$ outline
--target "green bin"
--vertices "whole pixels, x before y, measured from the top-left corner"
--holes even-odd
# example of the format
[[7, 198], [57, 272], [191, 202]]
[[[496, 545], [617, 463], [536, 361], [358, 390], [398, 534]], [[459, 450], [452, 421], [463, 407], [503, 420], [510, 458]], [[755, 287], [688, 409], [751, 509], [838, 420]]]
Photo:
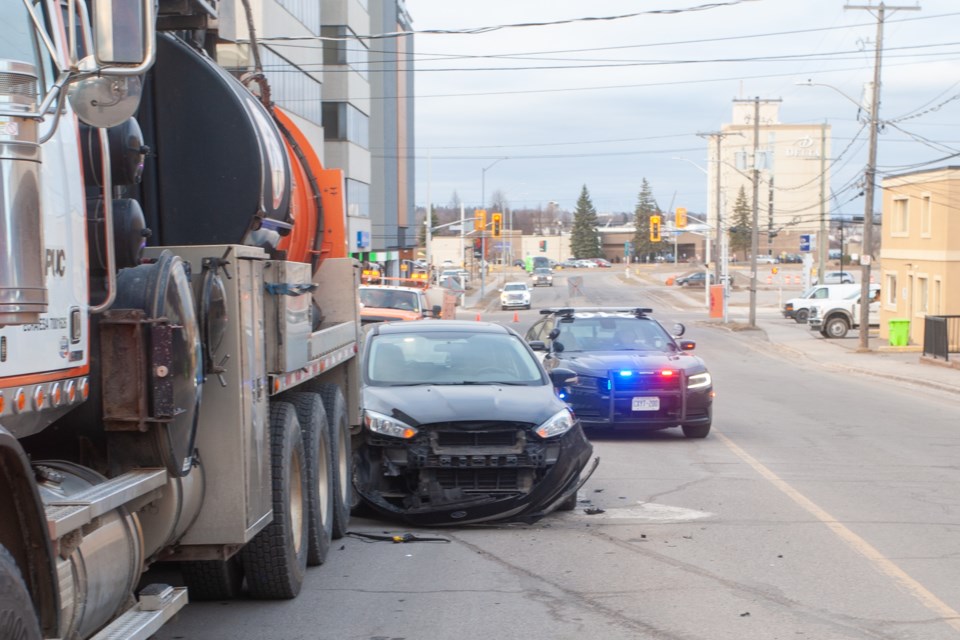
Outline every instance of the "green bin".
[[910, 319], [891, 319], [889, 322], [889, 346], [907, 346], [909, 342], [910, 330]]

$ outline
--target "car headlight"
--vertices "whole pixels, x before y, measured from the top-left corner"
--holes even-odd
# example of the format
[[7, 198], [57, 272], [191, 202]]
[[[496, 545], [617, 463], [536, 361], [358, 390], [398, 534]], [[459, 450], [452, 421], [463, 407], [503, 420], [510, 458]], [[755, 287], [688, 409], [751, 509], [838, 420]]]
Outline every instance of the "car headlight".
[[536, 434], [544, 439], [561, 435], [572, 429], [575, 424], [575, 419], [572, 412], [568, 409], [563, 409], [546, 421], [537, 427]]
[[364, 410], [364, 425], [372, 432], [382, 435], [404, 439], [410, 439], [419, 432], [414, 428], [399, 420], [371, 410]]
[[687, 389], [696, 389], [708, 387], [712, 384], [712, 377], [707, 371], [689, 376], [687, 380]]

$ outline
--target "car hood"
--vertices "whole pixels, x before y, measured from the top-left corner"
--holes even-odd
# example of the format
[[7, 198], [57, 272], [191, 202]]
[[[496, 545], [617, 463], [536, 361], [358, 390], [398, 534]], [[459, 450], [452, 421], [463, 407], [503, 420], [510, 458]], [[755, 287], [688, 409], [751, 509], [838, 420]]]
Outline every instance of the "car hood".
[[665, 368], [685, 370], [688, 374], [707, 370], [699, 357], [686, 353], [668, 354], [652, 351], [605, 351], [599, 352], [581, 353], [573, 352], [560, 354], [559, 361], [555, 366], [569, 368], [578, 373], [605, 376], [609, 370], [655, 370]]
[[532, 387], [489, 384], [472, 385], [433, 385], [382, 387], [366, 386], [363, 391], [363, 406], [367, 409], [400, 419], [414, 427], [431, 423], [495, 418], [499, 420], [529, 423], [537, 425], [545, 421], [565, 407], [564, 403], [558, 398], [550, 385]]

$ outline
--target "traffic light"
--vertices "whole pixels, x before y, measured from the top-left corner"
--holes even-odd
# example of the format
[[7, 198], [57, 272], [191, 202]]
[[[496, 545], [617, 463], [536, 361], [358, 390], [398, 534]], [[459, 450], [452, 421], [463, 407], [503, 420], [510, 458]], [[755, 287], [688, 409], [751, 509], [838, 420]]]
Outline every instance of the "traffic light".
[[542, 239], [539, 243], [539, 248], [540, 252], [546, 252], [547, 248], [547, 241]]
[[678, 228], [683, 228], [687, 226], [687, 209], [678, 207], [675, 213], [675, 226]]
[[495, 239], [501, 237], [502, 231], [502, 213], [494, 212], [492, 215], [492, 234]]
[[475, 211], [474, 226], [474, 230], [479, 231], [483, 231], [486, 226], [486, 210], [479, 209]]
[[658, 215], [652, 215], [650, 218], [650, 242], [661, 242], [661, 217]]

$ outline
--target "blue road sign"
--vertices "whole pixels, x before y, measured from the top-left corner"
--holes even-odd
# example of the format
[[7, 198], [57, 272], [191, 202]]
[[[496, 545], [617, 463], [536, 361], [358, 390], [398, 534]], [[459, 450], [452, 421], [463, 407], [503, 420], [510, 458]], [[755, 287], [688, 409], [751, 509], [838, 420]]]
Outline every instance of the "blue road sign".
[[800, 237], [800, 252], [809, 252], [810, 250], [811, 234], [801, 234]]

